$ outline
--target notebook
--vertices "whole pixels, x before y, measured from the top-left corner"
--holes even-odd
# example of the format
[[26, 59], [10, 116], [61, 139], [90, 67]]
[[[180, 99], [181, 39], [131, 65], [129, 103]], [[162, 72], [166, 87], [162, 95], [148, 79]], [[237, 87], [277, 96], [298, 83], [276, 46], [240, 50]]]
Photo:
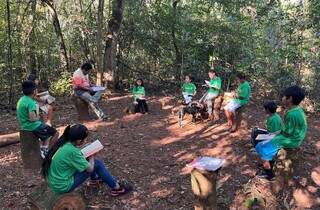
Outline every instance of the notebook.
[[99, 86], [94, 86], [90, 88], [92, 89], [92, 90], [96, 92], [98, 91], [102, 91], [105, 90], [105, 87]]
[[53, 103], [56, 99], [50, 95], [48, 91], [45, 91], [37, 94], [40, 98], [41, 100], [45, 101], [49, 104]]
[[97, 140], [93, 142], [81, 149], [82, 154], [87, 158], [97, 153], [103, 149], [103, 146], [99, 140]]

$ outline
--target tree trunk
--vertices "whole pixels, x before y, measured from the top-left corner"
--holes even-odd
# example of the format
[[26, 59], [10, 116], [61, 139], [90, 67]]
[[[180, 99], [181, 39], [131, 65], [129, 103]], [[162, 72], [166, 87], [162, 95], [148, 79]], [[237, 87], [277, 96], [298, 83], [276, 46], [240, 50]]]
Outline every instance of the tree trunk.
[[7, 61], [7, 65], [9, 72], [9, 78], [10, 82], [9, 87], [9, 97], [8, 103], [10, 107], [13, 105], [13, 91], [14, 77], [12, 63], [12, 39], [11, 28], [10, 5], [10, 1], [8, 0], [6, 1], [7, 17], [7, 30], [8, 42]]
[[106, 73], [105, 78], [108, 81], [114, 81], [115, 76], [116, 58], [117, 38], [119, 31], [123, 18], [123, 0], [115, 0], [113, 1], [112, 10], [112, 14], [108, 23], [108, 32], [106, 38], [106, 44], [104, 53], [103, 68]]
[[61, 62], [63, 66], [61, 66], [67, 70], [68, 70], [70, 66], [67, 54], [67, 51], [61, 28], [57, 13], [54, 5], [52, 1], [50, 0], [42, 0], [42, 2], [46, 4], [48, 7], [51, 13], [54, 27], [56, 34], [59, 37], [60, 41], [60, 52]]
[[[181, 51], [178, 46], [176, 35], [176, 30], [175, 25], [176, 27], [177, 9], [177, 4], [181, 1], [179, 0], [175, 0], [172, 5], [173, 7], [173, 19], [171, 31], [173, 43], [175, 51], [176, 56], [175, 61], [176, 79], [177, 79], [181, 76], [182, 64], [182, 55]], [[180, 79], [182, 79], [181, 77]]]
[[30, 34], [28, 41], [28, 49], [29, 53], [28, 66], [31, 73], [36, 74], [36, 63], [35, 46], [35, 34], [34, 29], [36, 10], [37, 0], [31, 0], [31, 6], [32, 14], [30, 15], [31, 23], [29, 34]]
[[[85, 26], [81, 26], [80, 28], [81, 36], [81, 43], [80, 43], [83, 49], [84, 56], [85, 56], [87, 60], [88, 60], [92, 59], [93, 55], [92, 57], [91, 52], [89, 46], [88, 40], [87, 36], [88, 37], [87, 33], [85, 29]], [[83, 9], [83, 5], [82, 0], [79, 0], [79, 5], [80, 13], [83, 17], [85, 15]]]
[[97, 60], [96, 58], [97, 64], [97, 79], [96, 83], [97, 85], [101, 85], [102, 81], [102, 71], [103, 73], [102, 64], [102, 59], [103, 61], [102, 52], [102, 36], [104, 29], [103, 31], [103, 26], [104, 12], [103, 14], [104, 8], [104, 0], [99, 0], [98, 10], [97, 25], [97, 34], [96, 38], [97, 52]]

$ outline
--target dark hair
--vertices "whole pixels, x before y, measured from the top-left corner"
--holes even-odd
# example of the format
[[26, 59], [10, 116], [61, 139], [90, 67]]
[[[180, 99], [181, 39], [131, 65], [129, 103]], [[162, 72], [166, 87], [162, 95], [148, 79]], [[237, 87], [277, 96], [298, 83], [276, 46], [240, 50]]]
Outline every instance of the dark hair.
[[136, 78], [135, 85], [136, 87], [137, 85], [137, 81], [141, 80], [139, 81], [141, 81], [141, 85], [140, 86], [144, 87], [144, 84], [143, 79], [139, 78], [137, 80]]
[[34, 82], [35, 82], [36, 79], [37, 81], [38, 77], [34, 74], [29, 74], [27, 78], [27, 80]]
[[246, 75], [245, 74], [240, 72], [240, 73], [237, 74], [237, 78], [245, 80], [246, 79]]
[[286, 89], [284, 91], [282, 95], [283, 97], [284, 95], [287, 99], [291, 97], [292, 97], [292, 102], [294, 105], [298, 105], [304, 100], [305, 96], [305, 90], [300, 87], [296, 85], [289, 87]]
[[27, 80], [27, 81], [22, 82], [22, 91], [24, 95], [31, 95], [34, 91], [36, 88], [36, 86], [34, 82], [32, 81]]
[[93, 69], [93, 65], [91, 63], [87, 62], [88, 63], [85, 63], [81, 65], [81, 69], [84, 70], [88, 71], [92, 69]]
[[65, 129], [63, 134], [62, 135], [49, 151], [42, 164], [42, 175], [46, 178], [48, 175], [49, 169], [54, 155], [60, 147], [62, 147], [65, 143], [70, 142], [74, 142], [78, 140], [84, 140], [88, 135], [88, 131], [87, 127], [81, 124], [75, 124], [73, 125], [68, 125]]
[[271, 113], [275, 113], [277, 109], [277, 103], [274, 101], [268, 101], [266, 102], [265, 102], [263, 106], [265, 107], [263, 108]]
[[190, 75], [188, 74], [184, 76], [187, 77], [191, 80], [189, 81], [193, 81], [194, 78]]

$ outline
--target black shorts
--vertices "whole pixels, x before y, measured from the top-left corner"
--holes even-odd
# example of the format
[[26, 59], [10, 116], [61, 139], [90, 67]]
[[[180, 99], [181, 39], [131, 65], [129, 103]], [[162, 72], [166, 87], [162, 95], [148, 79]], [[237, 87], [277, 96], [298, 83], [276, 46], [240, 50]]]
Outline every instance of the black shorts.
[[41, 141], [44, 141], [55, 135], [57, 131], [55, 128], [49, 126], [49, 125], [42, 123], [39, 127], [32, 131]]

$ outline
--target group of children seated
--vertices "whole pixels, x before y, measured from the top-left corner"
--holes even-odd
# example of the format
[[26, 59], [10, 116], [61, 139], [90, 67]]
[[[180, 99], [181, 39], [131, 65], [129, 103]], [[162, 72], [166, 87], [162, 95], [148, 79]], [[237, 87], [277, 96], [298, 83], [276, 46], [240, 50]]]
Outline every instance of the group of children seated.
[[[236, 132], [238, 124], [236, 120], [236, 110], [247, 105], [249, 101], [251, 92], [251, 88], [249, 82], [245, 78], [244, 74], [240, 73], [237, 76], [238, 87], [233, 95], [231, 96], [232, 98], [224, 108], [227, 120], [227, 124], [231, 132]], [[205, 81], [206, 85], [209, 89], [205, 94], [199, 101], [200, 105], [198, 105], [203, 107], [203, 102], [206, 106], [209, 118], [215, 122], [219, 119], [219, 111], [213, 107], [213, 102], [219, 95], [223, 94], [222, 87], [222, 82], [221, 78], [216, 75], [214, 69], [211, 69], [208, 73], [210, 81]], [[192, 105], [193, 98], [196, 93], [196, 87], [192, 80], [190, 74], [185, 77], [185, 82], [182, 86], [182, 94], [184, 98], [184, 105], [188, 106]]]
[[[65, 129], [63, 134], [59, 139], [57, 130], [52, 127], [51, 120], [47, 123], [46, 118], [41, 118], [40, 111], [41, 106], [51, 106], [46, 101], [42, 101], [38, 98], [37, 83], [37, 78], [33, 75], [22, 83], [22, 89], [23, 95], [19, 100], [17, 104], [17, 117], [21, 130], [29, 131], [39, 138], [40, 142], [40, 154], [44, 160], [43, 163], [42, 172], [53, 192], [58, 194], [70, 192], [79, 186], [89, 178], [93, 181], [101, 181], [111, 188], [111, 195], [114, 196], [122, 195], [130, 191], [130, 187], [123, 185], [112, 176], [102, 160], [97, 159], [93, 156], [87, 158], [81, 153], [80, 149], [86, 141], [89, 131], [84, 125], [80, 124], [69, 125]], [[258, 175], [271, 180], [275, 177], [272, 170], [274, 159], [278, 151], [282, 148], [296, 148], [300, 146], [305, 137], [307, 129], [306, 117], [303, 110], [299, 105], [305, 96], [304, 90], [297, 86], [293, 86], [288, 88], [283, 92], [282, 103], [288, 110], [282, 123], [281, 117], [276, 112], [277, 104], [272, 101], [265, 103], [264, 108], [269, 116], [266, 122], [266, 130], [254, 128], [252, 132], [252, 143], [262, 162], [261, 166], [262, 170]], [[75, 95], [88, 102], [99, 118], [104, 119], [108, 118], [99, 107], [98, 103], [102, 95], [102, 90], [95, 91], [90, 84], [88, 74], [94, 67], [89, 63], [85, 63], [73, 74], [73, 87]], [[237, 76], [239, 85], [233, 97], [224, 108], [230, 129], [235, 130], [235, 113], [238, 108], [248, 104], [251, 92], [249, 83], [245, 79], [242, 73]], [[212, 102], [221, 92], [222, 83], [220, 78], [215, 73], [212, 69], [209, 73], [210, 81], [206, 82], [209, 88], [207, 94], [203, 97], [206, 102], [208, 109], [208, 113], [211, 119], [216, 120], [212, 107]], [[132, 91], [133, 97], [133, 103], [135, 107], [135, 112], [148, 113], [148, 106], [146, 102], [144, 85], [142, 79], [137, 79]], [[196, 86], [193, 84], [190, 76], [186, 76], [182, 89], [186, 105], [191, 103], [196, 92]], [[262, 139], [257, 137], [262, 134], [272, 134], [270, 138]], [[53, 146], [49, 149], [49, 144], [50, 140]], [[46, 110], [53, 111], [52, 107]]]

